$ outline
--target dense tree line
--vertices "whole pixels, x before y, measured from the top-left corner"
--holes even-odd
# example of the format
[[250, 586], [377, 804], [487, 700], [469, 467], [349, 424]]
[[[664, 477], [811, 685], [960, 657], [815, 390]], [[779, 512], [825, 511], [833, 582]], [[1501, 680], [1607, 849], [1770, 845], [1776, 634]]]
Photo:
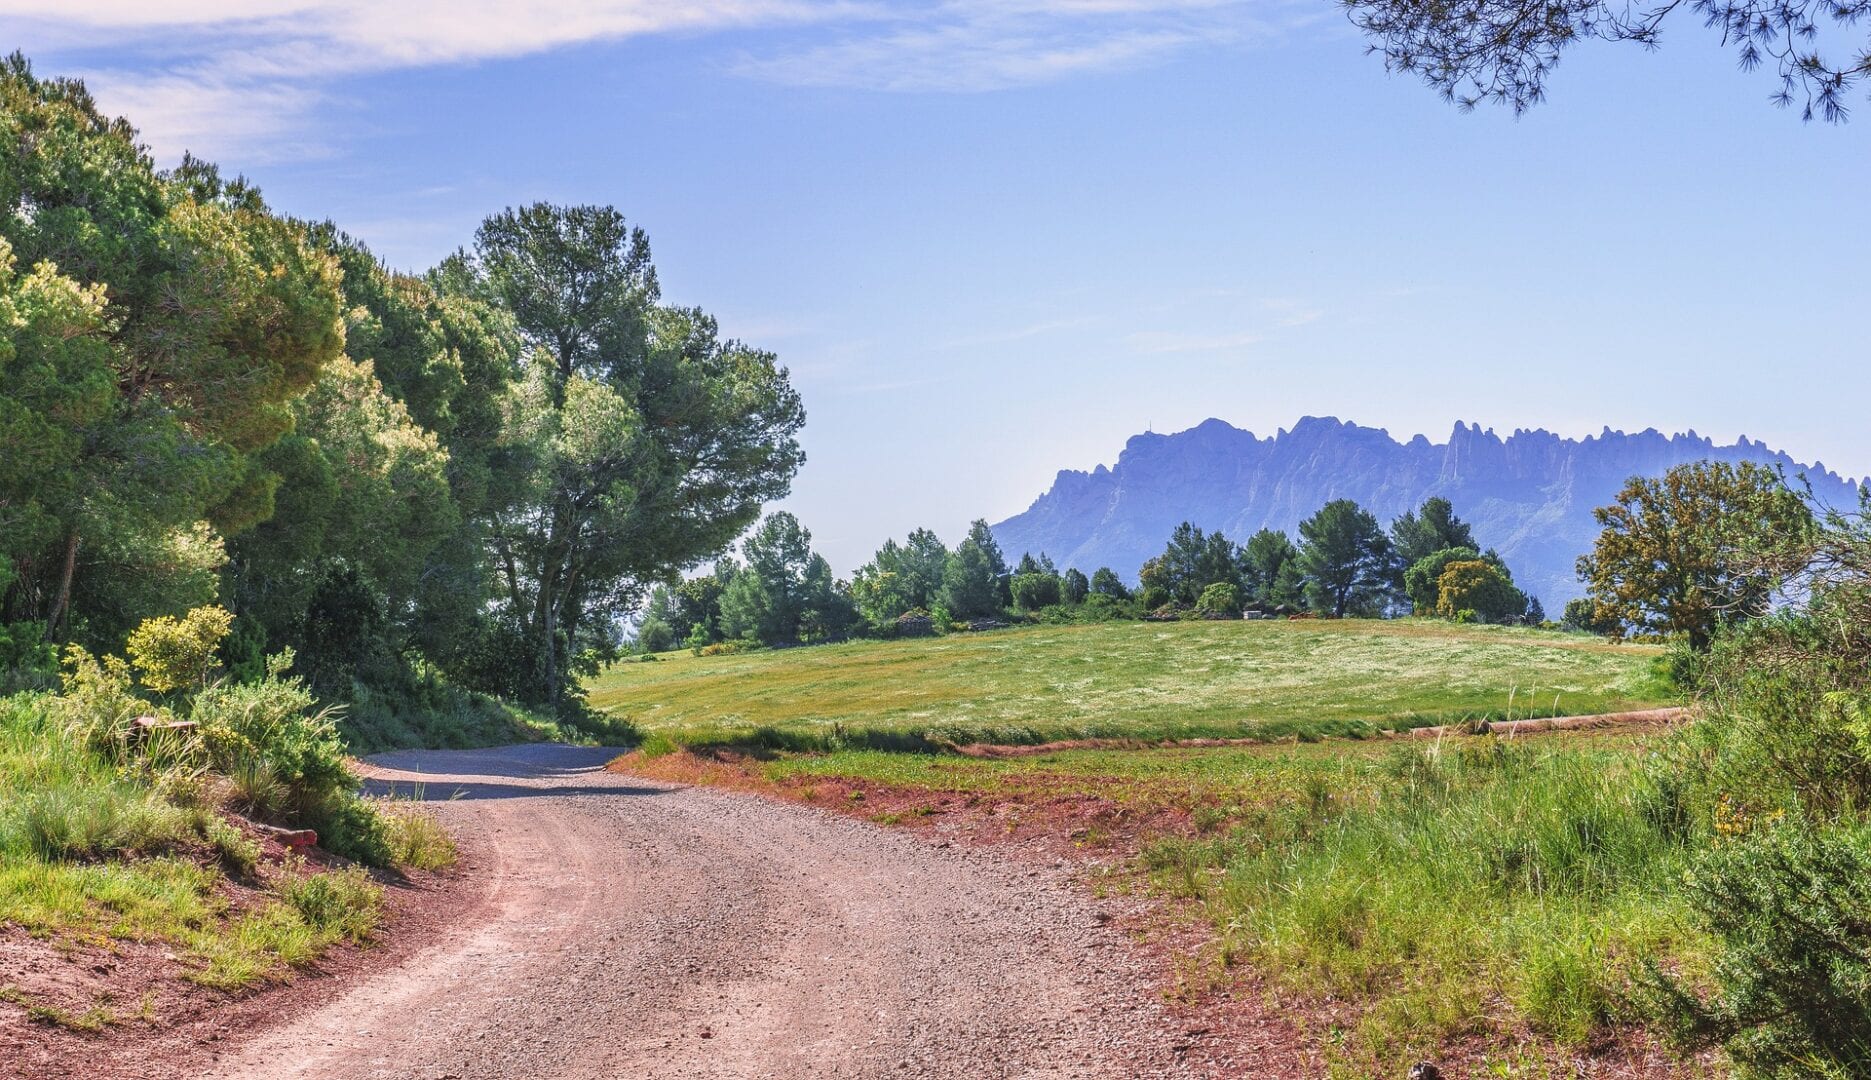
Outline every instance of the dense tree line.
[[1332, 500], [1298, 526], [1298, 541], [1278, 530], [1263, 529], [1238, 546], [1221, 532], [1206, 532], [1186, 521], [1173, 532], [1163, 553], [1149, 560], [1140, 571], [1140, 601], [1145, 610], [1162, 611], [1297, 613], [1371, 617], [1408, 613], [1495, 622], [1543, 619], [1538, 603], [1513, 586], [1511, 574], [1496, 552], [1479, 550], [1469, 529], [1446, 499], [1431, 498], [1418, 510], [1400, 515], [1386, 530], [1373, 514], [1349, 500]]
[[[236, 615], [224, 660], [233, 673], [259, 671], [263, 656], [289, 646], [321, 697], [409, 694], [438, 681], [549, 708], [576, 704], [576, 674], [620, 645], [622, 621], [651, 587], [722, 553], [789, 484], [799, 465], [803, 406], [773, 354], [724, 338], [704, 311], [663, 303], [646, 236], [611, 208], [533, 205], [490, 216], [463, 250], [426, 274], [394, 272], [337, 227], [277, 215], [253, 186], [192, 157], [170, 172], [156, 169], [126, 122], [102, 115], [80, 82], [38, 78], [18, 55], [0, 68], [0, 443], [0, 679], [17, 684], [47, 680], [63, 641], [115, 652], [141, 621], [219, 601]], [[828, 568], [799, 557], [805, 539], [777, 526], [748, 541], [749, 564], [797, 581], [780, 594], [740, 590], [731, 617], [779, 633], [821, 631], [800, 609], [832, 586]]]
[[1410, 614], [1489, 622], [1542, 622], [1540, 604], [1520, 591], [1497, 553], [1481, 550], [1446, 499], [1433, 498], [1383, 528], [1375, 517], [1349, 500], [1334, 500], [1300, 525], [1298, 541], [1277, 530], [1263, 529], [1241, 544], [1186, 522], [1175, 528], [1162, 553], [1144, 563], [1135, 591], [1109, 566], [1088, 575], [1076, 568], [1059, 568], [1047, 553], [1024, 553], [1011, 566], [985, 521], [976, 521], [953, 550], [928, 528], [886, 542], [847, 582], [834, 580], [825, 559], [810, 551], [810, 536], [790, 514], [776, 513], [742, 544], [745, 560], [722, 559], [710, 574], [655, 588], [642, 614], [637, 643], [646, 651], [792, 644], [857, 636], [891, 636], [1024, 621], [1060, 622], [1313, 613], [1335, 617]]

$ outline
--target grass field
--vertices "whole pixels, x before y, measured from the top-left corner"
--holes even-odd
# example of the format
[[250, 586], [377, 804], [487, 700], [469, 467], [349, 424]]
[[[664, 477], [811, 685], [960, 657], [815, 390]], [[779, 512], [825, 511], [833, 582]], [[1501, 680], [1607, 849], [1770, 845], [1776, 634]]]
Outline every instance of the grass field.
[[871, 642], [705, 657], [679, 652], [613, 666], [590, 685], [590, 703], [654, 735], [687, 745], [745, 743], [792, 750], [865, 745], [892, 748], [975, 742], [1018, 744], [1077, 738], [1164, 738], [1348, 734], [1481, 718], [1606, 712], [1657, 705], [1670, 697], [1652, 675], [1654, 649], [1557, 632], [1414, 621], [1122, 623], [1029, 628], [920, 640]]
[[[1611, 712], [1670, 703], [1654, 669], [1659, 650], [1558, 633], [1420, 621], [1132, 623], [1034, 628], [917, 641], [879, 642], [699, 658], [683, 653], [613, 667], [590, 688], [592, 704], [640, 727], [647, 739], [622, 765], [665, 778], [753, 786], [880, 822], [1046, 840], [1119, 860], [1101, 887], [1150, 889], [1210, 926], [1213, 946], [1185, 959], [1185, 982], [1224, 987], [1244, 967], [1300, 1011], [1338, 1075], [1380, 1077], [1420, 1055], [1467, 1062], [1476, 1075], [1569, 1075], [1561, 1065], [1589, 1047], [1604, 1062], [1633, 1022], [1632, 971], [1652, 958], [1692, 972], [1700, 961], [1673, 890], [1693, 852], [1649, 823], [1646, 751], [1667, 733], [1585, 732], [1505, 739], [1310, 741], [1469, 718]], [[1265, 735], [1277, 745], [1081, 748], [987, 757], [948, 752], [950, 745], [1101, 738], [1149, 740]]]

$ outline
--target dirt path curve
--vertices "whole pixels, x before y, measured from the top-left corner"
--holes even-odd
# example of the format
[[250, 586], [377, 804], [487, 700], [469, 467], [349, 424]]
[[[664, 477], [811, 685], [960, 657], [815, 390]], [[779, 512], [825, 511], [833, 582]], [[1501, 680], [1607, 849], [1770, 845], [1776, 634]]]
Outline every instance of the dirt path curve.
[[712, 790], [667, 786], [606, 773], [607, 750], [539, 745], [480, 751], [403, 752], [373, 758], [372, 780], [408, 792], [415, 783], [457, 835], [479, 889], [434, 946], [353, 986], [325, 1005], [223, 1052], [213, 1077], [282, 1077], [1116, 1077], [1182, 1075], [1172, 1033], [1121, 935], [1101, 924], [1096, 900], [1042, 873], [805, 808]]

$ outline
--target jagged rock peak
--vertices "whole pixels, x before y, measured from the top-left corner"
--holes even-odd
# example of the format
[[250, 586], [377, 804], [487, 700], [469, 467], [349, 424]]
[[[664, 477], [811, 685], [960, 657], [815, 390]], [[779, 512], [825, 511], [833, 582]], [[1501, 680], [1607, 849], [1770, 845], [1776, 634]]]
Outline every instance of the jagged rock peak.
[[1436, 443], [1420, 433], [1401, 443], [1384, 431], [1327, 416], [1308, 416], [1264, 439], [1215, 417], [1174, 435], [1151, 432], [1129, 438], [1115, 466], [1060, 472], [1053, 486], [1024, 512], [994, 527], [1005, 550], [1047, 552], [1059, 563], [1089, 572], [1104, 565], [1130, 577], [1184, 519], [1242, 540], [1263, 526], [1294, 532], [1298, 523], [1331, 498], [1353, 498], [1387, 521], [1432, 495], [1447, 497], [1473, 526], [1478, 541], [1503, 553], [1519, 580], [1552, 609], [1579, 591], [1572, 566], [1598, 533], [1592, 510], [1611, 501], [1630, 475], [1657, 475], [1675, 464], [1706, 458], [1756, 461], [1806, 473], [1819, 495], [1837, 506], [1856, 501], [1856, 484], [1745, 437], [1725, 447], [1694, 431], [1666, 436], [1652, 426], [1632, 435], [1605, 425], [1599, 434], [1575, 440], [1540, 428], [1515, 428], [1506, 440], [1476, 421], [1457, 421], [1446, 443]]

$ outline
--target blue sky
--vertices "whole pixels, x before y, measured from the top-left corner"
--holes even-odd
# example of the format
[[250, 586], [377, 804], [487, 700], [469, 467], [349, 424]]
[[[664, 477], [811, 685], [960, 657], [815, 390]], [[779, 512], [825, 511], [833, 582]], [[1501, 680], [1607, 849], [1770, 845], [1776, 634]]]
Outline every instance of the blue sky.
[[613, 203], [649, 232], [667, 299], [715, 311], [728, 333], [779, 352], [806, 398], [808, 462], [788, 502], [843, 574], [887, 537], [927, 524], [953, 542], [972, 517], [1002, 518], [1025, 508], [1060, 468], [1112, 462], [1130, 433], [1179, 430], [1214, 415], [1265, 435], [1313, 413], [1443, 439], [1456, 419], [1585, 435], [1606, 426], [1753, 436], [1852, 476], [1870, 473], [1871, 312], [1860, 271], [1871, 224], [1871, 113], [1842, 127], [1806, 123], [1769, 105], [1770, 74], [1743, 74], [1693, 18], [1668, 24], [1661, 51], [1589, 44], [1567, 55], [1543, 104], [1520, 118], [1496, 109], [1461, 114], [1409, 77], [1391, 77], [1327, 0], [1041, 0], [810, 4], [767, 0], [494, 4], [479, 0], [254, 0], [233, 20], [215, 2], [110, 0], [0, 0], [0, 29], [46, 73], [84, 75], [107, 107], [136, 121], [162, 164], [189, 148], [255, 180], [281, 210], [338, 221], [397, 267], [422, 268], [466, 241], [485, 213], [530, 200]]

